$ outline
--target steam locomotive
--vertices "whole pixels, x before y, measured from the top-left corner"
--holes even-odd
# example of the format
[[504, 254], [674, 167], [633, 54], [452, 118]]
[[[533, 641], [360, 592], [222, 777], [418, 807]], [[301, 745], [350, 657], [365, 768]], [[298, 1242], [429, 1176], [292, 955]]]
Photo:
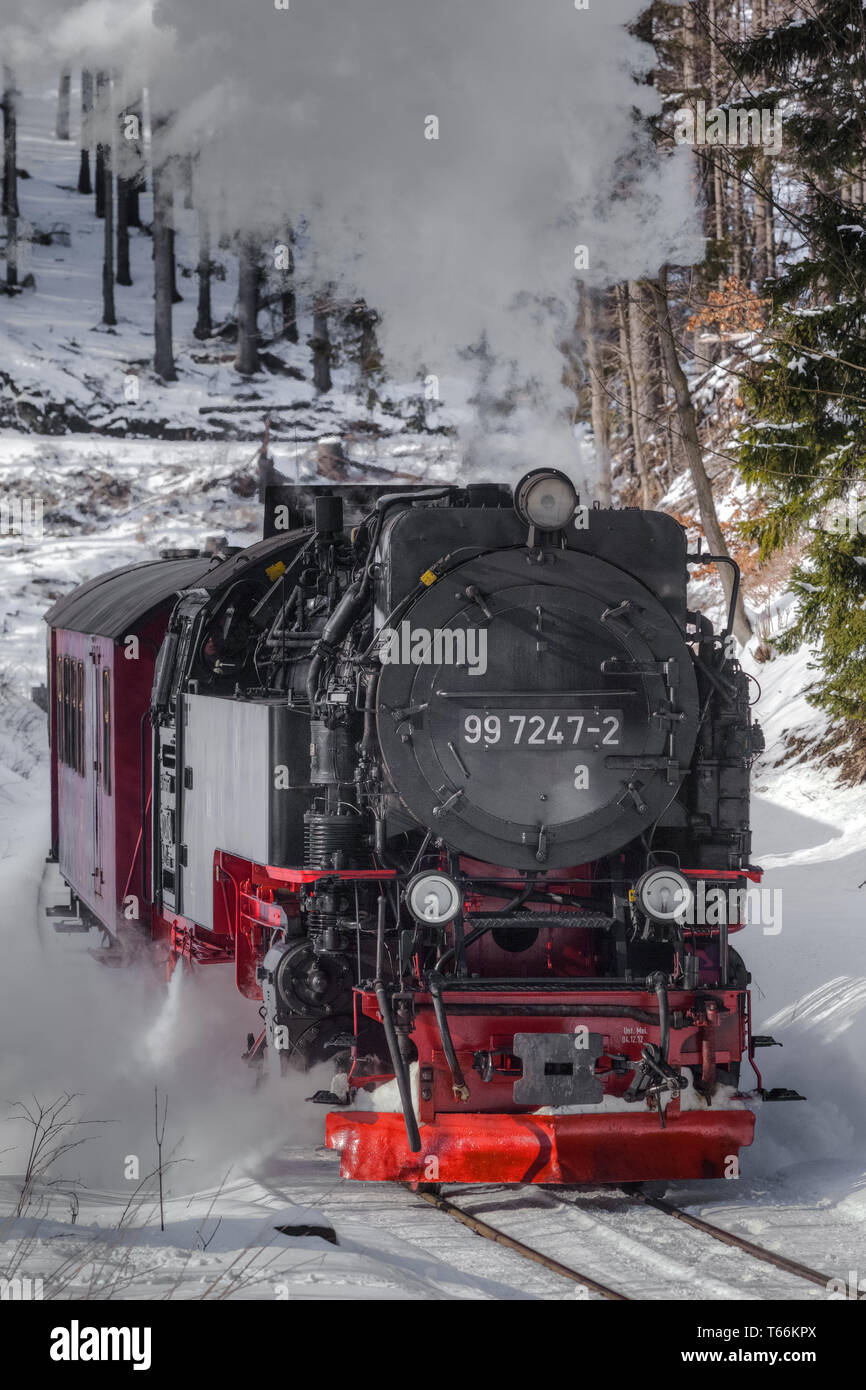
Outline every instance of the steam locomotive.
[[684, 529], [666, 514], [582, 506], [565, 474], [536, 468], [517, 485], [269, 487], [265, 539], [229, 555], [178, 554], [99, 577], [58, 601], [49, 613], [53, 849], [83, 926], [98, 923], [121, 956], [142, 936], [160, 944], [170, 966], [233, 965], [238, 991], [259, 1006], [261, 1026], [247, 1038], [246, 1061], [280, 1071], [332, 1060], [326, 1132], [346, 1178], [424, 1182], [615, 1182], [729, 1176], [755, 1124], [740, 1083], [741, 1062], [771, 1040], [752, 1036], [748, 971], [728, 941], [744, 925], [759, 871], [750, 864], [749, 767], [763, 745], [728, 627], [719, 633], [686, 603], [689, 566], [718, 558], [687, 553]]

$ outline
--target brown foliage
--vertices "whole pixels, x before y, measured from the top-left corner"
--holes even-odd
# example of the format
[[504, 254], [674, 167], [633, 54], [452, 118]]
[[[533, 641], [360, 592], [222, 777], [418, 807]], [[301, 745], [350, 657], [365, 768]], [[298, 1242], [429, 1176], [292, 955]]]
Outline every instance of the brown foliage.
[[706, 305], [688, 319], [687, 328], [692, 331], [700, 327], [716, 326], [721, 337], [760, 331], [764, 326], [764, 309], [770, 304], [770, 300], [761, 298], [735, 275], [726, 277], [721, 288], [709, 290]]

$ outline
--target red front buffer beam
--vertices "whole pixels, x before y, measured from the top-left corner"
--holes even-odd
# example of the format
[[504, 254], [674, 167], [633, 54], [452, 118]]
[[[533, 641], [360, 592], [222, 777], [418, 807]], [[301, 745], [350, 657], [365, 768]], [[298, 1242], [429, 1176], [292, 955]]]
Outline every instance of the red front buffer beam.
[[730, 1159], [752, 1142], [755, 1117], [751, 1110], [689, 1111], [669, 1115], [663, 1130], [653, 1112], [562, 1115], [491, 1113], [442, 1113], [434, 1123], [419, 1126], [420, 1150], [409, 1150], [404, 1119], [400, 1114], [356, 1111], [330, 1112], [326, 1118], [326, 1144], [341, 1153], [341, 1177], [353, 1180], [457, 1183], [615, 1183], [666, 1180], [716, 1179], [726, 1176]]

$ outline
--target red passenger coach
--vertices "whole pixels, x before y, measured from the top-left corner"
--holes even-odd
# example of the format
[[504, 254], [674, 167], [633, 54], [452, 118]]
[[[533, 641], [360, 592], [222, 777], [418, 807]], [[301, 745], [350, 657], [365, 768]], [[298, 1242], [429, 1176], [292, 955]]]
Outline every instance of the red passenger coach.
[[[148, 882], [147, 849], [151, 791], [149, 704], [156, 656], [178, 591], [196, 582], [214, 563], [211, 556], [160, 561], [116, 570], [92, 580], [56, 602], [47, 614], [50, 711], [52, 825], [51, 850], [87, 924], [91, 917], [117, 935], [135, 919], [149, 927], [152, 907]], [[135, 899], [124, 912], [124, 901]]]

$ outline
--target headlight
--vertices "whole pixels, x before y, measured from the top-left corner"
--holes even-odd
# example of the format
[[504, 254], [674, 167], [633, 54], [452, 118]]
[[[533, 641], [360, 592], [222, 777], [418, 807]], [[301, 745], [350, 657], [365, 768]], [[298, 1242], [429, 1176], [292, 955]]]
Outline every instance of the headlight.
[[442, 926], [452, 921], [461, 910], [461, 898], [457, 884], [449, 875], [439, 872], [423, 872], [415, 876], [408, 884], [405, 895], [407, 905], [412, 916], [420, 923], [436, 926]]
[[528, 473], [517, 485], [514, 491], [514, 503], [516, 511], [523, 521], [541, 531], [550, 532], [562, 529], [572, 519], [577, 503], [577, 496], [574, 486], [566, 475], [558, 470], [541, 468]]
[[637, 882], [634, 889], [635, 900], [641, 912], [650, 919], [661, 922], [671, 922], [685, 919], [693, 901], [693, 890], [684, 875], [677, 871], [666, 867], [659, 867], [646, 872]]

